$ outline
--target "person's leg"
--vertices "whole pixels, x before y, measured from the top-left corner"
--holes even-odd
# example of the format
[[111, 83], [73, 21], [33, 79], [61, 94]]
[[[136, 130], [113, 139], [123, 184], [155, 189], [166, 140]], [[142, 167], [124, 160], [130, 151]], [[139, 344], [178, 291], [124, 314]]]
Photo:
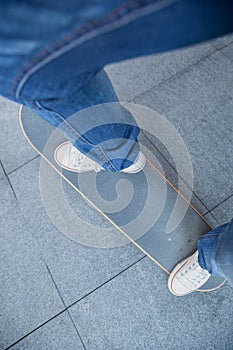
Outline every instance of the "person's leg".
[[[39, 0], [36, 4], [32, 1], [23, 1], [19, 4], [15, 1], [0, 3], [0, 16], [2, 16], [0, 23], [0, 91], [2, 95], [24, 104], [30, 108], [51, 124], [62, 129], [72, 144], [82, 153], [99, 163], [100, 167], [111, 171], [126, 170], [139, 158], [139, 146], [137, 140], [139, 129], [132, 115], [120, 105], [110, 81], [101, 64], [95, 62], [95, 55], [90, 59], [84, 55], [80, 57], [77, 47], [80, 45], [79, 40], [88, 42], [88, 34], [98, 35], [98, 31], [105, 23], [107, 19], [103, 18], [118, 6], [124, 4], [124, 0], [113, 0], [106, 2], [91, 1], [87, 4], [79, 0], [74, 1], [68, 0], [64, 6], [51, 1]], [[92, 109], [90, 113], [77, 113], [90, 107], [113, 102], [113, 107], [106, 107], [99, 111], [99, 115]], [[47, 66], [47, 62], [51, 63], [49, 71], [43, 74], [43, 68]], [[110, 25], [118, 15], [113, 13], [109, 21]], [[124, 7], [120, 10], [124, 12]]]
[[[79, 152], [75, 150], [72, 144], [85, 155], [89, 158], [98, 163], [101, 167], [93, 167], [99, 170], [103, 168], [110, 171], [119, 171], [121, 170], [130, 171], [129, 167], [137, 160], [139, 153], [139, 145], [137, 141], [137, 137], [139, 133], [139, 129], [133, 116], [120, 104], [110, 81], [104, 70], [100, 70], [87, 84], [83, 84], [82, 88], [61, 98], [53, 99], [46, 99], [37, 101], [37, 108], [33, 108], [34, 111], [47, 121], [60, 128], [64, 131], [70, 143], [59, 147], [59, 152], [55, 158], [61, 166], [70, 170], [77, 171], [84, 170], [81, 165], [85, 166], [85, 162], [81, 162], [78, 168], [76, 160], [81, 159]], [[93, 169], [88, 167], [85, 169]]]
[[[188, 1], [182, 0], [135, 0], [127, 2], [122, 0], [94, 1], [69, 0], [64, 3], [40, 0], [36, 2], [30, 1], [1, 1], [0, 8], [1, 19], [0, 24], [0, 93], [5, 96], [30, 107], [50, 122], [56, 125], [62, 126], [68, 137], [81, 152], [85, 152], [85, 147], [92, 149], [93, 158], [105, 168], [114, 171], [126, 168], [134, 161], [134, 157], [137, 153], [137, 144], [127, 140], [136, 141], [138, 128], [127, 121], [123, 127], [109, 127], [107, 131], [113, 141], [118, 139], [119, 133], [128, 143], [126, 147], [120, 142], [120, 146], [99, 148], [95, 137], [90, 140], [83, 136], [77, 127], [70, 124], [67, 118], [78, 111], [92, 105], [106, 102], [106, 98], [96, 99], [91, 89], [87, 95], [83, 90], [90, 84], [96, 73], [107, 64], [138, 56], [174, 49], [226, 34], [233, 31], [232, 13], [233, 3], [229, 0], [192, 0]], [[106, 126], [98, 129], [98, 140], [102, 141], [106, 134]], [[119, 149], [120, 158], [110, 153], [114, 150]], [[119, 115], [128, 115], [126, 111], [120, 108]], [[99, 91], [99, 97], [104, 87], [103, 83]], [[88, 96], [88, 105], [84, 102]], [[93, 132], [85, 136], [93, 136]]]
[[233, 287], [233, 219], [231, 222], [223, 225], [211, 231], [207, 234], [201, 237], [198, 242], [199, 264], [202, 268], [206, 270], [212, 275], [225, 277]]
[[168, 282], [169, 289], [175, 296], [180, 296], [188, 294], [200, 288], [208, 279], [211, 275], [220, 276], [226, 278], [233, 287], [233, 219], [232, 221], [219, 227], [200, 237], [198, 241], [198, 250], [190, 257], [189, 257], [178, 264], [171, 273]]

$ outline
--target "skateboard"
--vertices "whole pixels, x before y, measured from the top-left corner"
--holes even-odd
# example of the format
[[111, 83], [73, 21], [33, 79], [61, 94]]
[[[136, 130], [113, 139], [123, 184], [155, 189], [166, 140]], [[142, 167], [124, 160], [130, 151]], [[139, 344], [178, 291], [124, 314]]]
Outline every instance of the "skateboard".
[[[30, 144], [39, 155], [51, 173], [58, 174], [60, 179], [72, 193], [73, 202], [79, 203], [80, 210], [85, 206], [90, 207], [93, 213], [80, 228], [80, 232], [85, 231], [83, 236], [79, 239], [73, 238], [83, 245], [86, 239], [87, 245], [108, 248], [120, 246], [131, 242], [146, 255], [165, 272], [169, 275], [176, 264], [194, 252], [197, 248], [198, 238], [212, 229], [206, 220], [191, 203], [187, 208], [187, 211], [179, 224], [168, 234], [166, 227], [177, 196], [180, 200], [180, 207], [187, 206], [187, 200], [163, 174], [159, 168], [148, 159], [144, 169], [137, 174], [111, 173], [104, 171], [93, 174], [89, 173], [79, 174], [62, 169], [54, 160], [54, 152], [57, 146], [66, 140], [64, 133], [59, 131], [52, 143], [48, 141], [52, 139], [53, 132], [58, 129], [24, 106], [20, 106], [19, 115], [20, 126], [25, 137]], [[208, 292], [220, 288], [226, 281], [221, 277], [212, 276], [198, 292]], [[94, 226], [90, 218], [96, 215], [101, 218], [99, 225], [95, 218]], [[51, 199], [54, 199], [53, 208], [56, 202], [56, 192], [47, 196]], [[119, 192], [125, 199], [122, 207], [119, 197]], [[149, 208], [145, 213], [144, 206], [145, 202]], [[116, 184], [120, 185], [118, 194], [116, 192]], [[62, 219], [63, 228], [66, 226], [66, 220]], [[95, 189], [92, 182], [95, 181]], [[151, 183], [148, 185], [148, 178]], [[95, 228], [100, 225], [99, 229]]]

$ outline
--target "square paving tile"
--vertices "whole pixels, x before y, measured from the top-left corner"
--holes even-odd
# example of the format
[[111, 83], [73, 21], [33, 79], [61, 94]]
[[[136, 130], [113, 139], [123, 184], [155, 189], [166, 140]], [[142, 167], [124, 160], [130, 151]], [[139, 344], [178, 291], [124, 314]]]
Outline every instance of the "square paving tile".
[[[123, 270], [143, 256], [139, 250], [130, 243], [122, 247], [107, 249], [91, 247], [86, 245], [80, 244], [61, 233], [54, 226], [47, 215], [42, 202], [39, 189], [39, 164], [40, 160], [36, 159], [11, 174], [10, 178], [26, 220], [30, 226], [32, 234], [36, 237], [42, 254], [51, 272], [61, 294], [67, 306], [82, 297]], [[103, 228], [106, 223], [102, 218], [81, 199], [79, 195], [75, 192], [75, 196], [71, 196], [71, 200], [78, 206], [78, 210], [87, 220], [91, 219], [93, 225], [92, 229], [95, 235], [95, 226], [103, 225]], [[81, 230], [82, 236], [85, 236], [85, 230], [78, 226], [76, 231]], [[67, 228], [69, 228], [69, 222], [67, 222]], [[117, 230], [116, 234], [120, 234]], [[52, 173], [56, 176], [55, 172]], [[27, 185], [26, 191], [25, 184]]]
[[233, 217], [233, 195], [225, 201], [210, 212], [215, 217], [218, 222], [219, 225], [223, 224], [230, 221]]
[[[128, 350], [143, 349], [152, 350], [156, 349], [167, 350], [173, 350], [188, 349], [193, 350], [206, 349], [210, 350], [233, 349], [233, 336], [232, 332], [233, 312], [229, 305], [233, 296], [233, 289], [226, 285], [219, 290], [208, 293], [196, 293], [183, 297], [175, 297], [167, 290], [167, 277], [149, 259], [145, 258], [119, 276], [70, 308], [71, 315], [80, 332], [81, 337], [89, 350], [102, 350], [115, 349]], [[82, 310], [88, 310], [85, 314]]]
[[[204, 204], [210, 209], [226, 198], [233, 190], [232, 167], [233, 161], [232, 157], [233, 151], [232, 137], [233, 121], [232, 115], [233, 105], [232, 93], [233, 91], [232, 81], [233, 77], [233, 62], [218, 52], [208, 58], [191, 67], [191, 68], [148, 92], [135, 99], [134, 102], [141, 104], [153, 109], [162, 115], [176, 128], [186, 145], [191, 157], [194, 169], [194, 191]], [[174, 143], [173, 151], [178, 152]], [[170, 160], [168, 153], [164, 155]], [[163, 146], [160, 151], [164, 153]], [[186, 164], [184, 164], [184, 174]], [[189, 182], [188, 178], [184, 179]]]
[[109, 76], [120, 100], [127, 101], [161, 83], [178, 72], [190, 66], [215, 51], [214, 47], [207, 43], [187, 48], [162, 54], [142, 57], [107, 66], [105, 69]]
[[8, 173], [12, 171], [31, 159], [36, 156], [35, 152], [30, 146], [25, 139], [20, 128], [18, 118], [19, 105], [15, 103], [0, 96], [0, 116], [1, 120], [0, 139], [0, 146], [1, 160], [6, 171]]
[[49, 273], [32, 236], [29, 227], [23, 218], [16, 200], [6, 179], [0, 181], [1, 208], [0, 245], [0, 297], [1, 301], [0, 308], [0, 349], [4, 349], [53, 316], [57, 313], [61, 311], [64, 307]]
[[84, 350], [84, 348], [79, 337], [75, 328], [67, 312], [64, 312], [41, 327], [16, 344], [10, 349], [15, 350], [37, 350], [41, 349], [46, 350], [53, 350], [57, 349], [62, 350]]

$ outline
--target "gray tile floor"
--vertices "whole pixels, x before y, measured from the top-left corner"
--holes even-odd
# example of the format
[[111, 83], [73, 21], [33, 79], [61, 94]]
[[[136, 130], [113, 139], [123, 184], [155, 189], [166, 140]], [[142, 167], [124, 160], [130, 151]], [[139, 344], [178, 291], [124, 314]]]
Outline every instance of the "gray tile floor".
[[[233, 291], [227, 283], [221, 290], [210, 293], [195, 293], [184, 298], [175, 298], [168, 291], [166, 285], [166, 275], [154, 264], [131, 244], [124, 247], [105, 250], [82, 246], [68, 239], [54, 227], [44, 209], [39, 190], [39, 159], [24, 139], [18, 124], [18, 105], [0, 97], [0, 116], [1, 120], [0, 141], [0, 193], [1, 197], [0, 274], [0, 349], [24, 349], [28, 350], [51, 349], [68, 350], [157, 349], [209, 349], [228, 350], [233, 349], [233, 312], [230, 306], [233, 296]], [[232, 163], [233, 116], [233, 35], [202, 45], [161, 55], [142, 58], [110, 66], [106, 68], [120, 99], [136, 102], [154, 109], [165, 116], [179, 131], [191, 155], [195, 174], [193, 202], [215, 227], [232, 218], [233, 194]], [[170, 178], [174, 180], [178, 177], [171, 165], [170, 155], [159, 145], [155, 144]]]

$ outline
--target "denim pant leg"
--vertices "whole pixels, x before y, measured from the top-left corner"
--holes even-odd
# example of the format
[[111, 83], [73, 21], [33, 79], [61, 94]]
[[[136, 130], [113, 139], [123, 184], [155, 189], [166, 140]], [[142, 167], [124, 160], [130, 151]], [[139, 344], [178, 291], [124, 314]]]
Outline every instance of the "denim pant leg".
[[[113, 101], [104, 90], [104, 84], [99, 84], [100, 91], [94, 75], [107, 64], [135, 57], [162, 52], [190, 45], [232, 32], [233, 28], [232, 13], [233, 5], [232, 0], [127, 0], [68, 0], [64, 2], [49, 0], [0, 1], [0, 93], [4, 96], [31, 107], [50, 122], [59, 124], [81, 152], [87, 153], [108, 170], [115, 171], [129, 166], [135, 159], [138, 153], [137, 136], [139, 131], [132, 118], [124, 108], [116, 110], [113, 114], [125, 120], [119, 123], [111, 122], [107, 128], [107, 113], [103, 121], [106, 126], [93, 129], [97, 133], [89, 132], [83, 135], [78, 128], [82, 125], [75, 120], [73, 125], [63, 124], [71, 115], [91, 105]], [[95, 85], [95, 93], [91, 90]], [[104, 140], [104, 146], [100, 145]]]
[[36, 101], [34, 108], [30, 107], [32, 109], [44, 119], [55, 126], [61, 128], [64, 132], [69, 140], [83, 153], [101, 165], [105, 169], [113, 172], [122, 170], [133, 164], [137, 158], [139, 153], [139, 145], [137, 139], [139, 132], [139, 128], [131, 113], [120, 104], [110, 80], [104, 70], [101, 70], [90, 78], [90, 74], [87, 75], [87, 83], [82, 85], [77, 91], [69, 84], [68, 89], [73, 92], [65, 95], [61, 98], [43, 99]]
[[202, 268], [208, 271], [212, 275], [225, 277], [229, 281], [232, 286], [233, 284], [233, 219], [231, 222], [223, 225], [215, 229], [204, 235], [199, 239], [198, 243], [199, 263]]

